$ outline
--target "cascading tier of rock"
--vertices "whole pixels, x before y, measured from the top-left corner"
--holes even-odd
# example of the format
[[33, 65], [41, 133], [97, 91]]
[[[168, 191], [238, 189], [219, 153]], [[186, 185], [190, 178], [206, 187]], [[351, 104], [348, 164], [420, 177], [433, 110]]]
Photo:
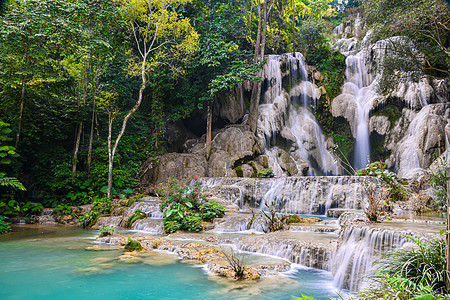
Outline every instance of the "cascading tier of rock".
[[251, 208], [262, 208], [266, 205], [275, 205], [283, 212], [294, 214], [320, 214], [324, 215], [329, 208], [360, 209], [365, 195], [359, 182], [361, 178], [346, 176], [305, 176], [303, 177], [293, 177], [260, 179], [244, 178], [203, 178], [199, 179], [201, 184], [207, 188], [210, 194], [216, 198], [222, 201], [238, 205], [240, 209]]

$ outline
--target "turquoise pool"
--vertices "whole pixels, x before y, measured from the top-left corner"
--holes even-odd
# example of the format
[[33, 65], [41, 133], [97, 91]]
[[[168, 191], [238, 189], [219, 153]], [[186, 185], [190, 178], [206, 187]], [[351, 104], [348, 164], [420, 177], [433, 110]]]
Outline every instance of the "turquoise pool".
[[253, 282], [234, 282], [227, 279], [210, 276], [199, 266], [180, 261], [173, 255], [155, 251], [136, 263], [127, 263], [117, 259], [124, 251], [113, 247], [105, 247], [106, 251], [88, 251], [87, 247], [92, 246], [97, 232], [80, 230], [72, 228], [51, 228], [24, 226], [14, 228], [14, 232], [0, 238], [0, 299], [292, 299], [292, 295], [299, 296], [303, 294], [326, 300], [328, 295], [335, 295], [334, 289], [331, 285], [332, 279], [329, 272], [303, 268], [295, 268], [284, 277], [268, 278]]

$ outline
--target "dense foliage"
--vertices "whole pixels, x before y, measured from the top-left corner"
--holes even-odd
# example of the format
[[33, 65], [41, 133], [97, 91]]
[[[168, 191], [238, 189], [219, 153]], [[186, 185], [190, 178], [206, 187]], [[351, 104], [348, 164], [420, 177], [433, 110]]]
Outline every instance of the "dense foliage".
[[199, 231], [203, 230], [202, 220], [207, 221], [212, 221], [216, 218], [224, 217], [225, 209], [216, 202], [212, 201], [208, 202], [199, 182], [195, 181], [189, 185], [187, 182], [172, 179], [169, 183], [158, 191], [163, 201], [160, 208], [164, 213], [164, 224], [166, 233], [172, 233], [178, 230]]

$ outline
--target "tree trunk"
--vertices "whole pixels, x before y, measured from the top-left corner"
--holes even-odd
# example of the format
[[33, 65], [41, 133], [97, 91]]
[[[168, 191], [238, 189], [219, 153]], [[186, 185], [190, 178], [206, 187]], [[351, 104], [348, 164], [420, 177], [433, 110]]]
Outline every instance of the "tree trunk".
[[[72, 173], [72, 175], [74, 175], [77, 169], [77, 164], [79, 147], [80, 147], [81, 136], [83, 128], [83, 120], [81, 120], [78, 126], [73, 156]], [[84, 78], [83, 97], [83, 107], [81, 110], [83, 111], [86, 103], [88, 86], [88, 77], [90, 66], [91, 55], [91, 51], [89, 48], [88, 53], [86, 64], [85, 74]]]
[[112, 198], [112, 193], [113, 183], [112, 185], [113, 179], [113, 162], [114, 158], [112, 150], [112, 129], [113, 117], [111, 112], [109, 113], [108, 122], [108, 138], [107, 143], [108, 141], [108, 183], [107, 196], [108, 198]]
[[295, 56], [296, 49], [295, 44], [295, 0], [292, 0], [293, 8], [293, 15], [292, 20], [293, 24], [292, 27], [293, 43], [293, 50], [292, 55]]
[[211, 148], [212, 130], [212, 113], [213, 107], [212, 109], [213, 101], [209, 100], [211, 101], [208, 101], [207, 112], [207, 121], [206, 140], [206, 159], [209, 160], [211, 152]]
[[261, 39], [262, 18], [261, 8], [261, 4], [260, 0], [257, 1], [258, 5], [258, 26], [256, 40], [255, 47], [254, 62], [257, 62], [259, 54]]
[[87, 163], [87, 170], [88, 174], [90, 174], [90, 170], [92, 157], [92, 147], [93, 141], [94, 129], [96, 110], [96, 95], [98, 87], [99, 81], [100, 66], [101, 60], [99, 59], [97, 64], [95, 76], [95, 83], [93, 95], [93, 104], [92, 109], [91, 124], [89, 142], [88, 150]]
[[[130, 118], [137, 110], [142, 103], [143, 95], [146, 86], [147, 80], [145, 70], [146, 72], [146, 59], [149, 52], [143, 57], [143, 60], [141, 66], [141, 73], [142, 81], [141, 86], [139, 92], [138, 100], [134, 106], [127, 114], [124, 119], [122, 123], [122, 127], [120, 132], [114, 143], [114, 146], [111, 151], [111, 134], [109, 135], [108, 140], [109, 161], [108, 180], [108, 195], [107, 193], [108, 198], [112, 198], [112, 183], [113, 163], [114, 159], [117, 149], [119, 143], [124, 134], [126, 127], [127, 123]], [[112, 132], [112, 125], [111, 128]]]
[[450, 273], [450, 221], [449, 223], [450, 217], [450, 167], [446, 169], [447, 179], [447, 220], [446, 247], [446, 269], [447, 273], [446, 280], [446, 286], [447, 292], [450, 291], [450, 279], [448, 274]]
[[[261, 12], [261, 4], [259, 0], [258, 1], [258, 14], [260, 18], [260, 22], [262, 29], [262, 35], [260, 26], [258, 26], [258, 32], [257, 41], [261, 41], [261, 43], [256, 45], [255, 54], [255, 63], [258, 57], [258, 51], [259, 53], [259, 58], [261, 61], [264, 60], [265, 44], [266, 42], [267, 24], [268, 15], [267, 10], [267, 0], [263, 3], [263, 10], [262, 15]], [[248, 123], [252, 132], [256, 133], [257, 128], [258, 114], [258, 108], [260, 100], [261, 94], [261, 82], [253, 82], [252, 87], [252, 92], [250, 102], [250, 107], [249, 112]], [[260, 71], [259, 75], [262, 76], [262, 71]], [[263, 15], [262, 20], [260, 16]]]
[[263, 9], [263, 21], [262, 26], [263, 24], [263, 30], [261, 40], [260, 61], [261, 60], [262, 62], [264, 60], [265, 48], [266, 39], [267, 29], [268, 16], [267, 5], [268, 0], [267, 0], [264, 2]]
[[[20, 137], [21, 129], [23, 116], [24, 104], [25, 95], [26, 89], [26, 87], [25, 78], [22, 85], [21, 99], [19, 115], [18, 128], [16, 139], [15, 147], [17, 150]], [[26, 79], [26, 76], [25, 77]]]

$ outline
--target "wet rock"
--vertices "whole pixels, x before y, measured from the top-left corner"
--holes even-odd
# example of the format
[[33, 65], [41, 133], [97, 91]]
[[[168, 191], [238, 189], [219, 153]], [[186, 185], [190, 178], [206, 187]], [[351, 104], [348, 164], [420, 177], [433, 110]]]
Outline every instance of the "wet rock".
[[331, 106], [331, 112], [334, 117], [344, 117], [349, 123], [352, 129], [352, 133], [353, 137], [356, 137], [356, 122], [355, 117], [357, 114], [357, 108], [354, 97], [353, 95], [343, 93], [333, 99]]
[[39, 217], [38, 215], [37, 218], [37, 223], [43, 225], [54, 225], [58, 224], [55, 219], [53, 215], [53, 210], [51, 209], [44, 209]]
[[124, 247], [124, 249], [128, 251], [132, 251], [141, 250], [142, 248], [141, 244], [137, 241], [130, 238], [128, 238], [127, 242]]
[[229, 153], [221, 149], [219, 149], [212, 152], [209, 161], [208, 160], [207, 175], [209, 177], [230, 177], [236, 174], [232, 168], [233, 166]]
[[[207, 162], [204, 155], [185, 153], [168, 153], [159, 157], [160, 161], [158, 165], [147, 169], [147, 171], [143, 172], [140, 183], [144, 186], [150, 186], [154, 185], [158, 187], [166, 183], [173, 178], [181, 180], [192, 179], [192, 178], [206, 176], [207, 172]], [[143, 166], [152, 164], [148, 161], [146, 161]]]
[[213, 151], [223, 150], [229, 154], [230, 158], [231, 164], [234, 164], [237, 160], [242, 159], [246, 157], [251, 157], [256, 154], [260, 154], [261, 152], [257, 145], [256, 136], [250, 131], [250, 127], [246, 125], [233, 125], [225, 128], [217, 133], [214, 137], [212, 143], [212, 147]]
[[385, 135], [388, 134], [391, 126], [391, 124], [387, 116], [374, 116], [370, 118], [369, 123], [369, 132], [376, 132], [381, 135]]
[[[387, 146], [393, 150], [397, 168], [398, 168], [398, 175], [403, 178], [412, 179], [416, 180], [426, 173], [423, 169], [427, 168], [433, 161], [435, 153], [440, 153], [444, 152], [445, 130], [447, 109], [447, 105], [443, 104], [434, 104], [425, 106], [420, 112], [411, 116], [411, 121], [403, 138], [396, 144], [394, 140]], [[396, 131], [400, 131], [397, 127]]]
[[241, 208], [261, 207], [262, 201], [281, 204], [280, 209], [284, 209], [285, 213], [298, 214], [321, 214], [325, 213], [326, 208], [334, 207], [352, 209], [359, 209], [363, 200], [366, 196], [359, 182], [360, 177], [318, 176], [306, 176], [302, 177], [274, 178], [201, 178], [200, 181], [203, 186], [208, 187], [209, 193], [225, 202], [237, 205]]
[[117, 216], [115, 217], [100, 217], [96, 220], [98, 221], [90, 228], [97, 230], [104, 226], [109, 227], [117, 227], [122, 219], [122, 216]]

